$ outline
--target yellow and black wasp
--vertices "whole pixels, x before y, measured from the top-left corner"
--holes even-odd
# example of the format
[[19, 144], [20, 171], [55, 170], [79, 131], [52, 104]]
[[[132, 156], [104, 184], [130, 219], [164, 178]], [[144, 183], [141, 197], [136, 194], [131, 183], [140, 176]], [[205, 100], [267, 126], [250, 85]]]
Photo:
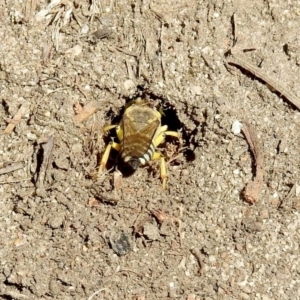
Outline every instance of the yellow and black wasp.
[[168, 126], [161, 124], [162, 113], [155, 109], [148, 100], [139, 97], [131, 101], [126, 105], [125, 110], [119, 125], [111, 125], [104, 128], [104, 132], [115, 128], [119, 142], [110, 142], [107, 146], [100, 162], [99, 173], [101, 173], [106, 166], [110, 153], [112, 148], [118, 151], [123, 163], [133, 171], [134, 171], [141, 165], [145, 165], [152, 160], [160, 160], [160, 173], [164, 190], [167, 188], [167, 174], [165, 158], [157, 149], [158, 146], [164, 142], [166, 136], [170, 136], [180, 138], [179, 133], [174, 131], [168, 131]]

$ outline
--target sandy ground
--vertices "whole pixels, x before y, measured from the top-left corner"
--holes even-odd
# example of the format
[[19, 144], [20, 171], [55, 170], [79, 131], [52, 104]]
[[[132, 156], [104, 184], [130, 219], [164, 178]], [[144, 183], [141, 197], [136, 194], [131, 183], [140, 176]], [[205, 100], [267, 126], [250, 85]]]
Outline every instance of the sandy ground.
[[[299, 252], [300, 230], [300, 125], [299, 108], [289, 102], [300, 97], [300, 5], [299, 1], [270, 0], [266, 1], [95, 1], [46, 1], [40, 0], [14, 1], [0, 1], [0, 95], [1, 99], [0, 200], [0, 299], [202, 299], [300, 299], [300, 265]], [[127, 100], [137, 94], [139, 86], [144, 86], [161, 97], [166, 109], [165, 124], [182, 133], [185, 148], [180, 150], [173, 140], [160, 147], [168, 159], [169, 182], [167, 191], [162, 189], [157, 162], [137, 170], [132, 176], [124, 177], [115, 169], [103, 173], [96, 181], [97, 163], [110, 137], [103, 138], [102, 128], [117, 119]], [[232, 134], [231, 126], [235, 120], [249, 123], [258, 140], [264, 160], [261, 166], [264, 176], [258, 201], [251, 206], [244, 201], [243, 191], [255, 174], [255, 158], [243, 133]], [[234, 46], [235, 51], [259, 70], [259, 75], [229, 62], [235, 57], [229, 51]], [[77, 113], [91, 108], [97, 110], [83, 122], [74, 122], [75, 109]], [[279, 87], [267, 85], [261, 75], [274, 79]]]

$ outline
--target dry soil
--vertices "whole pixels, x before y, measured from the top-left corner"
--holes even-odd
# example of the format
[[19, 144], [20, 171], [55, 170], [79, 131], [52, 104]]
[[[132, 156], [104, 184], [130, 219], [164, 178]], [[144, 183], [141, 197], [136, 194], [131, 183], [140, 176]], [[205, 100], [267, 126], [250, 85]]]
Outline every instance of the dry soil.
[[[239, 0], [167, 1], [99, 1], [59, 0], [50, 2], [42, 0], [7, 0], [0, 2], [0, 114], [1, 118], [0, 183], [0, 298], [5, 299], [179, 299], [191, 300], [234, 299], [300, 299], [300, 265], [299, 252], [300, 230], [300, 109], [289, 103], [289, 99], [247, 70], [227, 63], [233, 46], [251, 63], [300, 98], [300, 1], [269, 0], [245, 1]], [[103, 126], [117, 121], [127, 100], [138, 94], [142, 86], [152, 92], [151, 101], [161, 101], [165, 106], [164, 122], [183, 135], [183, 148], [171, 140], [160, 147], [167, 157], [169, 178], [167, 191], [162, 189], [157, 161], [136, 171], [132, 176], [123, 177], [115, 166], [115, 160], [110, 160], [111, 169], [95, 179], [99, 157], [111, 137], [102, 135]], [[255, 174], [255, 159], [244, 136], [232, 133], [231, 127], [235, 120], [249, 123], [258, 137], [264, 156], [264, 181], [258, 202], [251, 206], [243, 200], [243, 190]], [[74, 122], [75, 109], [79, 112], [90, 107], [95, 108], [96, 112], [82, 122]], [[8, 124], [15, 125], [11, 133], [3, 133]], [[21, 107], [22, 119], [15, 117]]]

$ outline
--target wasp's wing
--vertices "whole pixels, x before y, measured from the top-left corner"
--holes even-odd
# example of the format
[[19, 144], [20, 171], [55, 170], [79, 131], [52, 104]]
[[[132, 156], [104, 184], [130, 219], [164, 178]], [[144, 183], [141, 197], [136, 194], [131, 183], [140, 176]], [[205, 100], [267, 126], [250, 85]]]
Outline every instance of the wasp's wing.
[[161, 122], [157, 119], [154, 121], [153, 121], [149, 124], [143, 129], [139, 132], [141, 136], [147, 137], [149, 140], [149, 145], [153, 139], [158, 127], [160, 123]]
[[146, 123], [144, 127], [139, 131], [138, 131], [136, 127], [140, 127], [139, 124], [135, 124], [128, 116], [124, 115], [122, 120], [123, 130], [123, 141], [122, 139], [123, 146], [129, 144], [130, 144], [134, 141], [135, 143], [139, 141], [139, 145], [144, 147], [147, 148], [149, 147], [158, 127], [160, 123], [161, 122], [157, 119], [152, 122], [148, 124]]
[[123, 115], [122, 121], [123, 137], [123, 142], [125, 138], [133, 135], [137, 133], [137, 131], [134, 125], [134, 124], [127, 115]]

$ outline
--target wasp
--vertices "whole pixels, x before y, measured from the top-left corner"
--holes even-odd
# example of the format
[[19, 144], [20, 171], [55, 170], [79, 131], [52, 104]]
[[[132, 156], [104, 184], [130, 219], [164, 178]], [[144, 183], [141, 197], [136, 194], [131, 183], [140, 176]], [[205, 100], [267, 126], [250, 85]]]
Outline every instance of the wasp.
[[111, 125], [104, 128], [104, 132], [105, 132], [115, 128], [119, 143], [113, 141], [108, 144], [101, 159], [98, 175], [101, 174], [107, 163], [111, 150], [114, 149], [118, 151], [122, 162], [133, 172], [140, 166], [143, 166], [152, 160], [160, 160], [160, 173], [163, 189], [167, 189], [167, 177], [166, 162], [164, 156], [156, 148], [165, 141], [166, 136], [171, 136], [180, 139], [179, 133], [174, 131], [168, 131], [168, 126], [161, 123], [162, 112], [153, 107], [149, 101], [140, 97], [130, 101], [125, 107], [125, 110], [119, 125]]

